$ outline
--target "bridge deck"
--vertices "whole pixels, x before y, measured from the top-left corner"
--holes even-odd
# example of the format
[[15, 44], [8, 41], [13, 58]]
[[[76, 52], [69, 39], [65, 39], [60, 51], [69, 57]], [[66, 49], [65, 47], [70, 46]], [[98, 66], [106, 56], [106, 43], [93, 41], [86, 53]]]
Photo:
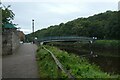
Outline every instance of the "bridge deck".
[[40, 42], [45, 42], [58, 41], [93, 41], [93, 38], [89, 37], [78, 37], [70, 36], [66, 37], [65, 36], [61, 37], [47, 37], [40, 39], [36, 40]]

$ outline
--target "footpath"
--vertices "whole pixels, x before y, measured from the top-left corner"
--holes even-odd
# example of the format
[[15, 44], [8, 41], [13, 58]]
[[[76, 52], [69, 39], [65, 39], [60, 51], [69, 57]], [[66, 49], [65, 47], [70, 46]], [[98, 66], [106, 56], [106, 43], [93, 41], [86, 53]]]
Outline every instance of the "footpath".
[[38, 74], [37, 65], [35, 57], [35, 53], [37, 49], [37, 46], [33, 44], [27, 43], [23, 43], [25, 44], [21, 44], [21, 45], [17, 51], [12, 55], [9, 55], [2, 58], [2, 77], [5, 78], [39, 78]]

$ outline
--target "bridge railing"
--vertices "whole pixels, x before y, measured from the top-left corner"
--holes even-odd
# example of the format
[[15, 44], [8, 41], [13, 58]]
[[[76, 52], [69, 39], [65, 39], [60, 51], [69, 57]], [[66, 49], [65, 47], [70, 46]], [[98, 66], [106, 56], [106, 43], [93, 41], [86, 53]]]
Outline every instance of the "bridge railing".
[[84, 37], [72, 36], [64, 36], [60, 37], [47, 37], [40, 39], [36, 40], [42, 42], [42, 41], [46, 41], [57, 40], [65, 40], [63, 41], [67, 40], [69, 41], [72, 40], [77, 40], [75, 41], [82, 40], [93, 40], [93, 38], [89, 37]]

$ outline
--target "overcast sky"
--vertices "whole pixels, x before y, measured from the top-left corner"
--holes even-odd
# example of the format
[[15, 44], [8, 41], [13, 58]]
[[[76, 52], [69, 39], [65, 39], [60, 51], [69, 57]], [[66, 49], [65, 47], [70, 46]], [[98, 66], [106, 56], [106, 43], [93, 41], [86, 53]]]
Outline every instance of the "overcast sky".
[[15, 18], [13, 22], [19, 25], [16, 27], [21, 27], [21, 30], [26, 34], [31, 33], [32, 31], [32, 19], [36, 20], [35, 21], [35, 31], [44, 28], [46, 28], [52, 25], [57, 25], [63, 22], [64, 23], [69, 22], [67, 21], [73, 20], [77, 18], [84, 17], [92, 16], [92, 15], [107, 11], [108, 10], [117, 11], [118, 9], [118, 1], [120, 0], [42, 0], [44, 1], [40, 0], [4, 0], [2, 1], [4, 5], [11, 5], [11, 8], [15, 14]]

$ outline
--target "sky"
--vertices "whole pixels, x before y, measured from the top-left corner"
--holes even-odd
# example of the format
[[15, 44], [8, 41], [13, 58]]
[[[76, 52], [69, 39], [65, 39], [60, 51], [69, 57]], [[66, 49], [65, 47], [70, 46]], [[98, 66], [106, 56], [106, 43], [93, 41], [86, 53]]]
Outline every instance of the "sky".
[[21, 28], [20, 30], [24, 32], [26, 34], [28, 34], [32, 32], [32, 19], [34, 19], [35, 23], [34, 21], [35, 27], [35, 31], [45, 28], [46, 28], [52, 25], [59, 25], [61, 23], [65, 23], [72, 20], [82, 17], [87, 17], [100, 13], [108, 11], [106, 10], [118, 11], [118, 4], [119, 0], [2, 0], [2, 3], [7, 6], [7, 5], [11, 5], [11, 7], [10, 9], [15, 13], [15, 17], [13, 21], [16, 25], [17, 24], [19, 25], [15, 27], [19, 27]]

